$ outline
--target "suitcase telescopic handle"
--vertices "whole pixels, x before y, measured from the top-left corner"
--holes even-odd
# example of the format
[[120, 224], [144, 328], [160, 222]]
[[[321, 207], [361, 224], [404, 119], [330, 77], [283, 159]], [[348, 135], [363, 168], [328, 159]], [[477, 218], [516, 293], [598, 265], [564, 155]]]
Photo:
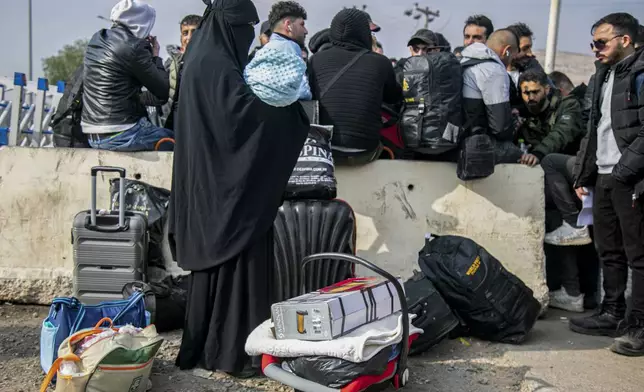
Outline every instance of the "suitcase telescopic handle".
[[92, 228], [97, 228], [97, 213], [96, 209], [97, 199], [97, 174], [100, 172], [107, 172], [118, 173], [120, 178], [119, 185], [119, 221], [118, 226], [115, 231], [121, 230], [125, 228], [125, 183], [126, 171], [124, 168], [105, 166], [96, 166], [91, 168], [91, 195], [90, 218], [90, 223]]
[[406, 380], [407, 362], [409, 351], [409, 315], [408, 306], [403, 288], [399, 281], [395, 277], [385, 270], [366, 260], [349, 254], [337, 253], [320, 253], [305, 257], [302, 261], [301, 266], [301, 279], [303, 287], [306, 277], [306, 265], [314, 261], [329, 260], [339, 260], [361, 265], [390, 281], [393, 285], [398, 295], [402, 313], [402, 325], [403, 331], [401, 352], [399, 356], [397, 373], [400, 378]]

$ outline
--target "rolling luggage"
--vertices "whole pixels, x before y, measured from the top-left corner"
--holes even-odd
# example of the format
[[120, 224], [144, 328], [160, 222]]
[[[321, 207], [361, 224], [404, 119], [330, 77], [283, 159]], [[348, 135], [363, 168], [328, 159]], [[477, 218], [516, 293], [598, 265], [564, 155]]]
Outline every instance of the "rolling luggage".
[[300, 295], [303, 283], [307, 293], [339, 282], [354, 276], [353, 264], [340, 260], [328, 260], [323, 263], [317, 263], [307, 271], [306, 282], [302, 282], [301, 265], [303, 258], [316, 253], [333, 252], [354, 255], [356, 250], [356, 219], [352, 208], [345, 202], [337, 200], [299, 200], [285, 201], [278, 211], [273, 227], [274, 231], [275, 278], [273, 303], [280, 302]]
[[[148, 242], [147, 218], [143, 214], [125, 211], [125, 203], [120, 203], [118, 211], [109, 211], [105, 213], [97, 213], [96, 206], [97, 172], [118, 172], [121, 179], [125, 178], [125, 169], [113, 167], [92, 167], [91, 172], [91, 210], [79, 212], [75, 217], [72, 230], [72, 238], [74, 262], [73, 287], [75, 297], [85, 304], [95, 304], [105, 301], [122, 299], [122, 290], [126, 284], [136, 281], [146, 281], [146, 266]], [[120, 181], [119, 200], [124, 200], [125, 181]]]

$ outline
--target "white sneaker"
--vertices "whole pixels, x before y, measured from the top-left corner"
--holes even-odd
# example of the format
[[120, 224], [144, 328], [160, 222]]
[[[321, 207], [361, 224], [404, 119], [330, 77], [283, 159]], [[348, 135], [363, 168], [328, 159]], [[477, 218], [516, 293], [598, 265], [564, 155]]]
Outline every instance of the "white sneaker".
[[564, 222], [562, 226], [551, 232], [546, 234], [544, 242], [547, 244], [559, 246], [579, 246], [591, 244], [592, 240], [587, 226], [580, 228], [575, 228], [566, 222]]
[[584, 295], [582, 294], [576, 297], [569, 295], [563, 287], [559, 290], [549, 292], [550, 301], [549, 303], [549, 307], [559, 309], [566, 310], [571, 312], [584, 313]]

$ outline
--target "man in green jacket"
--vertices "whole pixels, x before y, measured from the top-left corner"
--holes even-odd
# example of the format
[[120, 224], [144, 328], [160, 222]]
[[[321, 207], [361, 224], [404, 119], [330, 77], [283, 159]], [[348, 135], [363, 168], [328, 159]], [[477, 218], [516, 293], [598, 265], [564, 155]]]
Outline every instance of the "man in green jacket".
[[533, 166], [537, 164], [546, 156], [553, 153], [575, 153], [577, 144], [583, 135], [582, 110], [578, 99], [573, 96], [563, 97], [559, 91], [551, 88], [548, 78], [544, 71], [536, 69], [532, 69], [523, 73], [518, 81], [521, 95], [526, 108], [518, 133], [519, 144], [523, 143], [524, 150], [527, 150], [527, 155], [522, 159], [523, 163]]
[[177, 106], [180, 77], [183, 63], [183, 55], [194, 33], [198, 27], [201, 21], [201, 17], [197, 15], [188, 15], [182, 19], [180, 24], [181, 42], [181, 46], [168, 46], [167, 50], [169, 57], [164, 65], [169, 75], [169, 82], [170, 86], [169, 99], [167, 103], [163, 108], [163, 116], [165, 119], [165, 128], [174, 130], [174, 112]]

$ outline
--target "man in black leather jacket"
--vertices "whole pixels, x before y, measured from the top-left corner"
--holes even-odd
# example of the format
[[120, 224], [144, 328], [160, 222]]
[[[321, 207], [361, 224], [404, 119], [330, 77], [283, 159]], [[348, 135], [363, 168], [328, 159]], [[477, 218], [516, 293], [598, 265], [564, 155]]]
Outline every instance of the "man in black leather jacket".
[[[154, 126], [148, 119], [144, 101], [150, 101], [153, 95], [157, 104], [164, 104], [169, 98], [169, 80], [162, 61], [159, 57], [159, 45], [155, 37], [150, 36], [156, 17], [156, 12], [152, 7], [137, 0], [122, 0], [112, 10], [110, 19], [114, 22], [113, 28], [100, 30], [91, 38], [85, 55], [83, 80], [84, 86], [81, 125], [93, 148], [117, 151], [148, 151], [156, 149], [167, 150], [172, 149], [173, 143], [158, 143], [163, 139], [175, 137], [172, 131]], [[142, 86], [149, 90], [142, 95]]]

